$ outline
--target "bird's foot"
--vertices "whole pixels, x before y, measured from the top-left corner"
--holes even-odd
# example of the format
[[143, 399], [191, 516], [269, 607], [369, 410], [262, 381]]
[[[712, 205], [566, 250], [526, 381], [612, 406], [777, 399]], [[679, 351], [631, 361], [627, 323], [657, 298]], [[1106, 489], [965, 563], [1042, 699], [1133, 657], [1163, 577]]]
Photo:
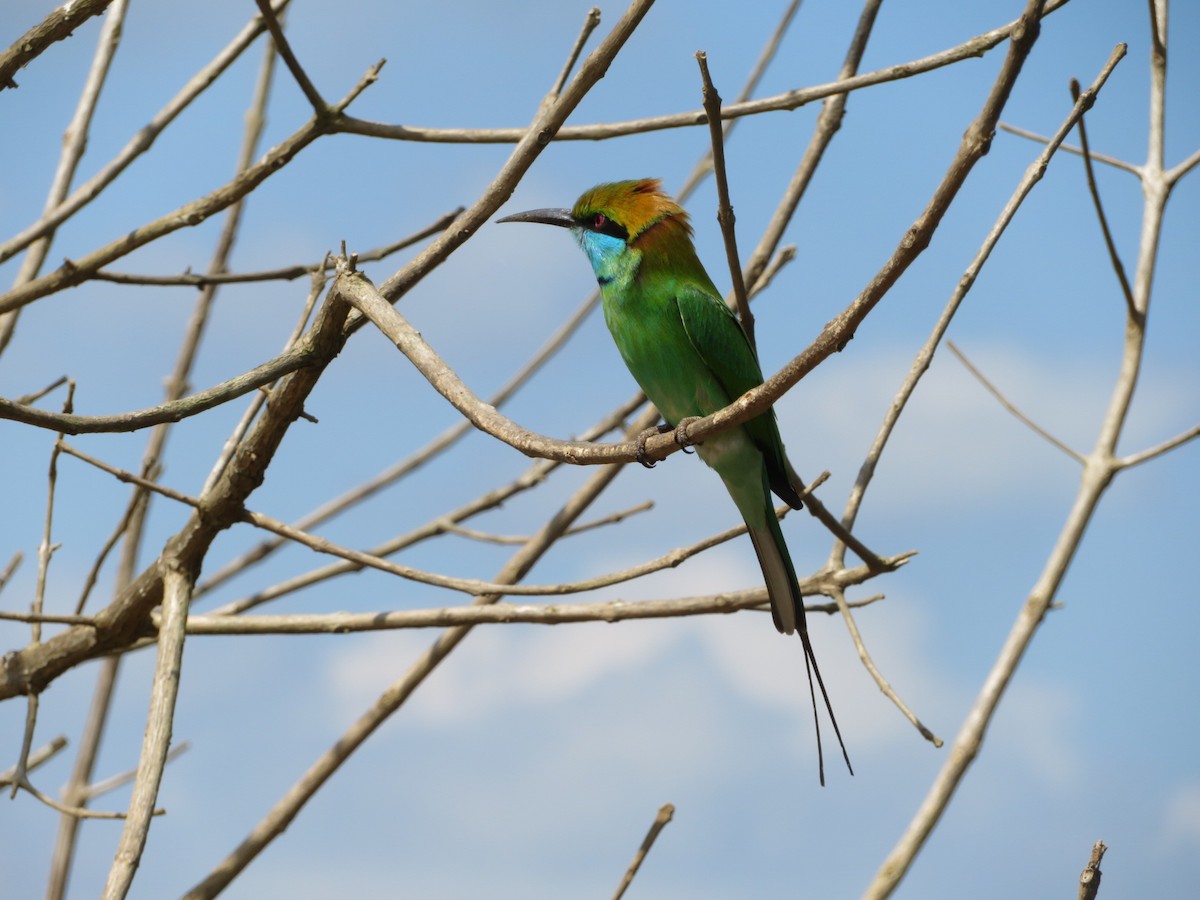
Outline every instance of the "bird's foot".
[[656, 463], [648, 458], [646, 443], [650, 437], [672, 431], [671, 426], [661, 422], [659, 425], [648, 428], [637, 435], [635, 439], [636, 445], [636, 455], [637, 461], [647, 468], [651, 468], [655, 467]]
[[689, 448], [700, 442], [694, 442], [689, 439], [686, 432], [688, 427], [693, 423], [698, 421], [702, 418], [698, 416], [690, 416], [683, 419], [677, 424], [674, 430], [674, 436], [676, 441], [685, 453], [695, 453]]

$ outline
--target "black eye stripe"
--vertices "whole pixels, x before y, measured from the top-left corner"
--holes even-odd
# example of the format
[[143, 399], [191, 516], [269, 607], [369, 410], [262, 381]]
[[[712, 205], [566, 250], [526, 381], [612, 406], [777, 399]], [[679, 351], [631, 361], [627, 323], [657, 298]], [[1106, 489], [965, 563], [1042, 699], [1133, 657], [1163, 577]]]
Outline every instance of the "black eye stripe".
[[584, 216], [580, 224], [585, 228], [591, 231], [611, 236], [623, 240], [628, 240], [628, 233], [626, 229], [602, 213], [597, 212]]

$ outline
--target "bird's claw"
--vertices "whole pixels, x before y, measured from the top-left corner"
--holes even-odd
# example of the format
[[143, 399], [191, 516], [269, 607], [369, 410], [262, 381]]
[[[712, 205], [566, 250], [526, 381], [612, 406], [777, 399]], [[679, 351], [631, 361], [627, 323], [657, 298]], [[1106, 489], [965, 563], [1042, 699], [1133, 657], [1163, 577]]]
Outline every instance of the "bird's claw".
[[687, 428], [693, 423], [700, 420], [701, 417], [695, 416], [690, 416], [683, 419], [677, 424], [674, 430], [674, 436], [676, 441], [684, 452], [690, 454], [695, 452], [689, 448], [698, 443], [690, 440], [687, 435]]
[[670, 425], [660, 424], [659, 425], [648, 428], [637, 435], [635, 439], [636, 445], [636, 460], [646, 468], [655, 468], [656, 462], [649, 459], [646, 444], [649, 438], [656, 435], [664, 433], [670, 430]]

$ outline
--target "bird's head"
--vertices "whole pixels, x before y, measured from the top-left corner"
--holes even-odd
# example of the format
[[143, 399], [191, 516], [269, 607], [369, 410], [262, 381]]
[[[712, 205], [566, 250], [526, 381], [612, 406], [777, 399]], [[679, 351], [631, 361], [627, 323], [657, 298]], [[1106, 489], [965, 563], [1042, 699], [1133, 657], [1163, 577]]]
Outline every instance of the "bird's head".
[[669, 196], [663, 192], [658, 179], [640, 179], [599, 185], [585, 192], [571, 209], [537, 209], [500, 218], [497, 222], [533, 222], [569, 228], [587, 255], [602, 287], [623, 283], [634, 276], [643, 260], [650, 257], [668, 264], [677, 257], [679, 262], [696, 258], [690, 241], [691, 231], [686, 212]]

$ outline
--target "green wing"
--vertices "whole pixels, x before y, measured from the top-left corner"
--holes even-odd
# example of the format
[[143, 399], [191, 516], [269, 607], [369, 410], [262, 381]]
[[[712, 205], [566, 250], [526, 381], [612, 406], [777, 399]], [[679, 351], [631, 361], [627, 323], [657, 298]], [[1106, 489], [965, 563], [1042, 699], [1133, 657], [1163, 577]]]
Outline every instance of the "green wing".
[[[708, 368], [726, 392], [730, 402], [763, 382], [761, 369], [755, 354], [736, 316], [720, 297], [693, 284], [684, 284], [676, 291], [676, 305], [689, 340]], [[743, 426], [766, 460], [771, 488], [783, 500], [797, 509], [800, 505], [800, 499], [793, 481], [773, 410], [769, 410]]]

